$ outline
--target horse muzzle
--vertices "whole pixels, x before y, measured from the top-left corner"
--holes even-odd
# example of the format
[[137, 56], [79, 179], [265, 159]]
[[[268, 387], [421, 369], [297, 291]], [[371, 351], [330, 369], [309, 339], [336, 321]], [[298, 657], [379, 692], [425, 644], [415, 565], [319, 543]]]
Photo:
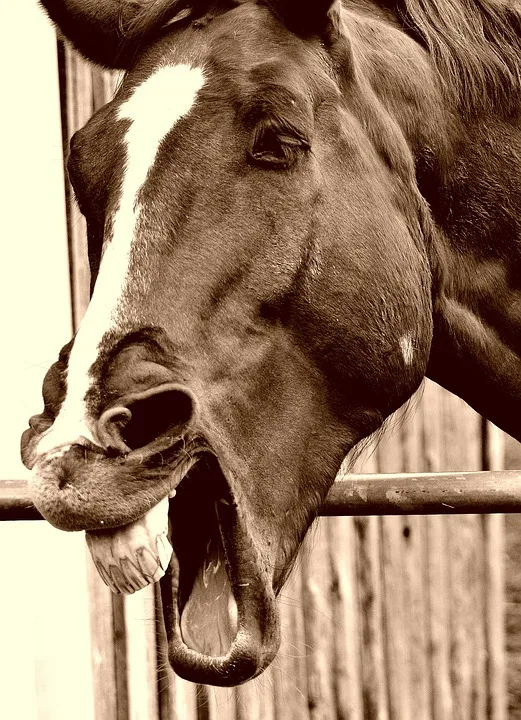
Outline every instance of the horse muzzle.
[[191, 427], [196, 405], [195, 399], [188, 389], [176, 383], [169, 382], [127, 394], [114, 400], [103, 411], [96, 423], [91, 423], [93, 440], [88, 438], [88, 430], [83, 435], [67, 429], [67, 416], [59, 416], [54, 424], [45, 415], [31, 419], [31, 427], [22, 437], [22, 458], [33, 471], [29, 483], [34, 504], [47, 520], [62, 530], [92, 530], [125, 525], [144, 515], [151, 506], [170, 494], [180, 480], [189, 453], [196, 455], [198, 451], [196, 436]]

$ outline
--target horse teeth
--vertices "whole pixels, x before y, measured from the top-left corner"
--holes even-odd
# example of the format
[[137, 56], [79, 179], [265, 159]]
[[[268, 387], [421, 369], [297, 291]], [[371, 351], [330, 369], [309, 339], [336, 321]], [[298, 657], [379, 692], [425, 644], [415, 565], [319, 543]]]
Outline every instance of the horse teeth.
[[159, 556], [153, 554], [149, 548], [140, 548], [136, 554], [140, 570], [143, 576], [150, 579], [150, 581], [155, 581], [155, 576], [160, 566]]
[[165, 498], [141, 518], [127, 525], [113, 530], [96, 533], [86, 533], [87, 544], [97, 569], [104, 582], [116, 593], [133, 593], [162, 578], [169, 564], [173, 550], [167, 538], [168, 520], [168, 498]]
[[157, 538], [157, 544], [158, 552], [162, 569], [166, 571], [168, 567], [173, 551], [172, 547], [167, 539], [166, 535], [162, 535]]

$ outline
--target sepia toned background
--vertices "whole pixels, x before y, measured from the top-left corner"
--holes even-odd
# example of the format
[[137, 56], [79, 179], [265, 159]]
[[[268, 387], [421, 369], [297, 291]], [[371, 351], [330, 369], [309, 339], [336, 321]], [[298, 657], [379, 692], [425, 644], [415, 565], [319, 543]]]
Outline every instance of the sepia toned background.
[[[328, 720], [516, 720], [521, 717], [521, 529], [517, 517], [507, 517], [507, 548], [502, 516], [407, 517], [393, 518], [327, 518], [315, 525], [292, 577], [280, 596], [284, 643], [274, 665], [257, 680], [237, 689], [200, 688], [174, 677], [166, 661], [155, 587], [126, 598], [112, 595], [92, 568], [82, 533], [64, 534], [41, 522], [0, 523], [0, 718], [19, 720]], [[29, 416], [41, 410], [40, 389], [44, 373], [77, 326], [88, 301], [85, 227], [69, 192], [64, 173], [63, 146], [92, 113], [111, 98], [119, 78], [88, 65], [59, 40], [34, 0], [20, 0], [0, 8], [5, 37], [0, 47], [5, 72], [2, 87], [0, 196], [2, 232], [0, 279], [3, 348], [0, 354], [3, 411], [0, 415], [0, 479], [18, 479], [28, 477], [18, 458], [19, 437]], [[505, 437], [457, 399], [430, 382], [376, 449], [370, 447], [355, 469], [371, 472], [501, 469], [505, 461]], [[521, 467], [520, 446], [509, 441], [507, 459], [510, 467]]]

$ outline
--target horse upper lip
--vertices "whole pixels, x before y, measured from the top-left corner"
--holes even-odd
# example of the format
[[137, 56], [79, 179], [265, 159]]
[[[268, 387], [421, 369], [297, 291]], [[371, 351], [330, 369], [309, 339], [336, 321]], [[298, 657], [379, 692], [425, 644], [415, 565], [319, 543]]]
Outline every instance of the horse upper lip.
[[[135, 452], [126, 456], [111, 457], [87, 445], [74, 444], [63, 447], [62, 451], [48, 454], [36, 459], [29, 484], [34, 505], [49, 522], [59, 529], [70, 531], [109, 529], [123, 526], [141, 517], [153, 505], [168, 496], [188, 471], [198, 457], [197, 449], [180, 441], [179, 447], [183, 446], [186, 452], [179, 454], [177, 443], [169, 446], [178, 456], [175, 462], [167, 462], [167, 458], [158, 451], [146, 455]], [[154, 455], [158, 455], [156, 462], [149, 462]]]

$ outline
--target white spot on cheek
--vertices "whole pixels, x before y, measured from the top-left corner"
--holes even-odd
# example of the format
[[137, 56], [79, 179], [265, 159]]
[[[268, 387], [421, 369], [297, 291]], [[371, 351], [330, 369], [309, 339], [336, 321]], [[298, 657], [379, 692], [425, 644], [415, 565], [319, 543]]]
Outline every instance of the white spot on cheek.
[[406, 365], [410, 365], [412, 363], [414, 356], [414, 348], [412, 338], [410, 334], [407, 334], [402, 337], [399, 342], [403, 357]]
[[136, 232], [141, 208], [138, 202], [138, 195], [156, 158], [162, 140], [171, 131], [178, 120], [189, 112], [204, 83], [203, 70], [186, 65], [162, 66], [133, 91], [131, 95], [119, 108], [118, 120], [132, 121], [125, 135], [127, 156], [119, 203], [112, 224], [112, 233], [103, 255], [93, 296], [76, 337], [69, 359], [66, 396], [54, 424], [42, 437], [37, 449], [38, 454], [46, 453], [57, 447], [73, 442], [82, 437], [96, 441], [89, 426], [85, 398], [90, 386], [89, 370], [97, 358], [101, 340], [106, 332], [124, 323], [126, 314], [123, 302], [128, 281], [128, 272], [132, 251], [138, 241], [145, 243]]

